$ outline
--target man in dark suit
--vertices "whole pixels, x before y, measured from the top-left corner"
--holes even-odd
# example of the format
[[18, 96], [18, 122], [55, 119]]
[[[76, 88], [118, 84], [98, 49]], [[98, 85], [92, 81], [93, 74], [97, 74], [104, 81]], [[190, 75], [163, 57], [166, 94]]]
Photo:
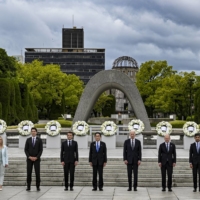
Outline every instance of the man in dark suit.
[[161, 169], [162, 177], [162, 191], [166, 191], [166, 172], [167, 170], [168, 180], [168, 191], [172, 192], [172, 179], [173, 167], [177, 166], [176, 165], [176, 148], [175, 144], [171, 143], [170, 140], [170, 135], [168, 134], [167, 133], [164, 137], [165, 142], [161, 144], [160, 143], [158, 154], [158, 164]]
[[195, 137], [195, 142], [191, 144], [190, 149], [190, 153], [189, 158], [190, 168], [192, 168], [193, 172], [193, 182], [194, 188], [193, 192], [196, 192], [197, 188], [197, 171], [199, 175], [199, 192], [200, 190], [200, 134], [198, 133], [196, 133], [194, 139]]
[[97, 132], [95, 134], [95, 141], [91, 143], [90, 147], [89, 158], [89, 162], [91, 167], [93, 167], [93, 187], [92, 191], [96, 191], [97, 189], [97, 171], [99, 175], [99, 190], [102, 191], [103, 191], [103, 167], [105, 167], [107, 162], [107, 150], [106, 145], [104, 142], [100, 141], [101, 137], [101, 133]]
[[61, 150], [60, 157], [61, 163], [64, 169], [65, 185], [65, 189], [63, 190], [67, 191], [68, 189], [68, 176], [70, 172], [70, 191], [73, 191], [74, 182], [74, 178], [75, 168], [77, 166], [78, 162], [78, 145], [76, 141], [72, 140], [74, 134], [71, 132], [67, 132], [67, 140], [63, 142], [61, 146]]
[[134, 191], [137, 191], [138, 172], [138, 167], [141, 163], [142, 157], [141, 147], [141, 143], [139, 140], [135, 139], [135, 131], [133, 130], [131, 131], [130, 132], [130, 139], [125, 140], [124, 145], [123, 154], [123, 158], [124, 162], [127, 166], [128, 177], [129, 187], [127, 191], [131, 191], [132, 189], [132, 170], [134, 173]]
[[43, 150], [43, 145], [42, 140], [38, 137], [36, 137], [37, 133], [37, 129], [35, 128], [31, 128], [31, 135], [33, 136], [27, 139], [25, 145], [25, 149], [24, 149], [27, 159], [27, 191], [30, 191], [31, 187], [32, 175], [32, 169], [34, 164], [34, 166], [36, 177], [36, 185], [37, 191], [40, 191], [40, 181], [41, 183], [40, 176], [40, 158], [42, 154]]

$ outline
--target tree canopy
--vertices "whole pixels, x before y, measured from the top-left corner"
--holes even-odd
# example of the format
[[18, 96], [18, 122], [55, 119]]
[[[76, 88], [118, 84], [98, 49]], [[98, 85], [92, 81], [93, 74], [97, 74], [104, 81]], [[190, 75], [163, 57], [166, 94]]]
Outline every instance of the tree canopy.
[[[62, 99], [64, 94], [64, 97], [66, 106], [74, 112], [78, 103], [81, 94], [83, 90], [83, 82], [75, 75], [68, 75], [62, 72], [59, 65], [50, 64], [44, 65], [42, 61], [35, 60], [31, 63], [26, 63], [23, 65], [18, 66], [17, 74], [19, 82], [27, 84], [30, 91], [34, 99], [36, 105], [38, 109], [47, 111], [47, 117], [49, 117], [51, 112], [51, 108], [53, 103], [56, 105], [61, 105]], [[65, 113], [60, 113], [63, 114]]]

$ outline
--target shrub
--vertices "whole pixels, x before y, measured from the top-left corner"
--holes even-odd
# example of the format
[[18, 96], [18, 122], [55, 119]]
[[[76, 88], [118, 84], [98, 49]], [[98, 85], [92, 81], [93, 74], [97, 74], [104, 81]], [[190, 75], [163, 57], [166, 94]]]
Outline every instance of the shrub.
[[7, 125], [10, 125], [9, 117], [10, 105], [10, 84], [8, 79], [1, 78], [0, 81], [0, 101], [2, 105], [2, 118], [5, 122], [6, 120]]
[[192, 116], [188, 116], [186, 119], [186, 121], [194, 121], [195, 119], [194, 115]]

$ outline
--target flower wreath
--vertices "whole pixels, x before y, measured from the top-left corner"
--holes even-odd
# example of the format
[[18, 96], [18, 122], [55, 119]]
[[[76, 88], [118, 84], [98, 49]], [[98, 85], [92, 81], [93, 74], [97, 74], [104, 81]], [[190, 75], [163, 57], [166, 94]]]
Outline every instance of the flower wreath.
[[49, 121], [46, 125], [45, 127], [46, 133], [50, 136], [56, 136], [60, 134], [61, 130], [61, 126], [59, 122], [57, 121], [51, 120], [53, 121]]
[[0, 119], [0, 134], [2, 134], [6, 131], [7, 127], [7, 125], [5, 121]]
[[156, 127], [157, 134], [160, 136], [164, 136], [168, 134], [171, 134], [172, 130], [172, 126], [169, 122], [163, 121], [161, 122], [159, 122]]
[[185, 123], [183, 127], [183, 131], [186, 136], [192, 137], [197, 133], [199, 132], [199, 125], [194, 122], [190, 121], [189, 121]]
[[25, 136], [26, 136], [30, 135], [31, 131], [31, 128], [34, 127], [33, 123], [31, 121], [25, 120], [23, 121], [22, 121], [18, 124], [18, 128], [17, 128], [20, 135]]
[[128, 129], [129, 131], [134, 130], [135, 130], [136, 135], [137, 134], [140, 134], [144, 129], [145, 128], [144, 124], [141, 120], [137, 119], [133, 119], [135, 120], [131, 120], [128, 125]]
[[117, 125], [112, 121], [105, 121], [101, 126], [101, 131], [103, 134], [103, 135], [107, 136], [111, 136], [115, 134], [117, 130]]
[[74, 135], [81, 136], [85, 136], [89, 131], [89, 125], [84, 121], [78, 121], [74, 123], [72, 127], [72, 131], [76, 134]]

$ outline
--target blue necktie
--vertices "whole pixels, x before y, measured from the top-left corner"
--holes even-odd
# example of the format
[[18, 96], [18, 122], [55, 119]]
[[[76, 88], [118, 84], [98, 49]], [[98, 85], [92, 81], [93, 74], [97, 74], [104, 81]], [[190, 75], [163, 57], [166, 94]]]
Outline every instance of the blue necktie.
[[97, 153], [99, 150], [99, 146], [97, 141], [96, 147]]

